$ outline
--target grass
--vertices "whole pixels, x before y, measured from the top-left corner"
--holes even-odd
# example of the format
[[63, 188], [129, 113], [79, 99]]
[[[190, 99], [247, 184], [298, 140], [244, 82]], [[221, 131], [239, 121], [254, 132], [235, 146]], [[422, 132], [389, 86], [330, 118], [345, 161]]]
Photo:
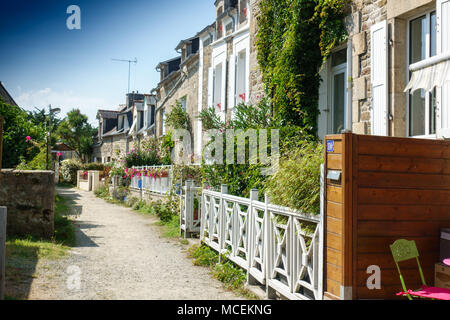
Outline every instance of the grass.
[[7, 238], [6, 245], [6, 299], [13, 300], [27, 299], [31, 283], [34, 277], [36, 277], [35, 270], [39, 259], [56, 260], [66, 257], [71, 246], [75, 245], [75, 229], [71, 221], [68, 217], [71, 213], [72, 201], [56, 194], [55, 199], [54, 222], [55, 229], [53, 238], [49, 241], [30, 237], [24, 239], [20, 238]]
[[74, 226], [72, 222], [68, 217], [71, 212], [71, 206], [73, 202], [57, 194], [55, 196], [54, 226], [55, 226], [54, 236], [54, 240], [59, 243], [69, 246], [74, 246], [76, 242], [75, 231]]
[[212, 275], [224, 284], [225, 288], [243, 296], [248, 299], [255, 300], [259, 299], [256, 295], [252, 293], [244, 287], [246, 280], [246, 272], [224, 256], [219, 260], [219, 254], [207, 246], [205, 245], [195, 245], [188, 249], [188, 256], [193, 259], [193, 264], [197, 266], [209, 267]]
[[50, 241], [37, 240], [32, 238], [26, 239], [10, 239], [8, 238], [6, 242], [6, 271], [5, 269], [6, 287], [5, 298], [8, 300], [18, 300], [27, 299], [32, 281], [36, 276], [35, 271], [37, 263], [40, 259], [53, 260], [57, 260], [66, 257], [69, 249], [69, 247]]

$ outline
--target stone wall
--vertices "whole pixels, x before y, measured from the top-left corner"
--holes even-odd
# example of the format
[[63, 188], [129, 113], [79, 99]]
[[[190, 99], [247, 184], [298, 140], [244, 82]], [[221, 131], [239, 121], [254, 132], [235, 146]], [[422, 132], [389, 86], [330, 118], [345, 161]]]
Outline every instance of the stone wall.
[[7, 226], [7, 232], [9, 236], [33, 236], [47, 238], [51, 238], [54, 233], [54, 204], [55, 194], [54, 171], [24, 171], [2, 170], [0, 176], [0, 206], [6, 206], [8, 211]]
[[264, 86], [261, 72], [259, 66], [257, 58], [257, 49], [256, 45], [257, 37], [258, 26], [257, 19], [260, 14], [260, 10], [259, 5], [260, 0], [251, 0], [250, 3], [251, 7], [250, 30], [250, 63], [249, 86], [249, 103], [254, 104], [260, 101], [264, 96]]
[[353, 63], [352, 68], [353, 90], [352, 112], [353, 132], [360, 134], [371, 134], [371, 61], [370, 47], [371, 43], [370, 34], [370, 28], [374, 25], [386, 19], [387, 15], [386, 4], [387, 0], [355, 0], [352, 4], [352, 29], [350, 33], [350, 37], [353, 42]]

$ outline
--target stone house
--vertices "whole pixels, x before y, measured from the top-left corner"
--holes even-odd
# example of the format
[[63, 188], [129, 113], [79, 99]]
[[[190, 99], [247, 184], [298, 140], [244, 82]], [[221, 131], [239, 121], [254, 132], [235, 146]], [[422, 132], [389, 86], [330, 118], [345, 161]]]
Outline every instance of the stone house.
[[449, 81], [450, 67], [450, 0], [354, 0], [351, 4], [351, 14], [348, 18], [349, 41], [336, 48], [321, 70], [321, 75], [324, 80], [320, 88], [319, 108], [321, 113], [318, 120], [319, 136], [351, 130], [355, 133], [386, 136], [431, 138], [436, 139], [450, 137], [450, 84], [443, 84], [445, 76]]
[[132, 92], [127, 95], [126, 104], [121, 106], [116, 110], [99, 110], [96, 117], [99, 121], [98, 132], [94, 139], [92, 162], [108, 163], [119, 159], [120, 155], [127, 154], [135, 142], [139, 143], [140, 139], [153, 133], [155, 125], [154, 120], [155, 103], [154, 96]]
[[190, 118], [191, 138], [191, 153], [197, 153], [199, 147], [195, 145], [196, 138], [199, 134], [198, 127], [198, 118], [199, 76], [199, 37], [195, 36], [188, 39], [180, 41], [175, 50], [181, 55], [178, 57], [159, 63], [156, 70], [160, 73], [160, 81], [158, 85], [152, 92], [155, 92], [157, 104], [156, 113], [156, 126], [155, 131], [157, 137], [162, 137], [167, 133], [167, 129], [165, 122], [166, 115], [179, 103], [188, 114]]

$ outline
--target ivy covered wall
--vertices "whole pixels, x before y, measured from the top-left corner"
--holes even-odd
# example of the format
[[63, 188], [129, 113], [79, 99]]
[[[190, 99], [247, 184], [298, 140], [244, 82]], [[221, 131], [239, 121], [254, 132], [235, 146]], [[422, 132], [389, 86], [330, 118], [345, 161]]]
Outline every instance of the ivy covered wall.
[[349, 0], [259, 0], [260, 13], [258, 17], [257, 56], [261, 70], [267, 96], [271, 98], [273, 113], [287, 125], [294, 125], [303, 127], [308, 132], [313, 134], [317, 133], [317, 127], [319, 88], [321, 80], [319, 73], [322, 63], [328, 56], [333, 47], [346, 40], [346, 29], [344, 20], [348, 12]]

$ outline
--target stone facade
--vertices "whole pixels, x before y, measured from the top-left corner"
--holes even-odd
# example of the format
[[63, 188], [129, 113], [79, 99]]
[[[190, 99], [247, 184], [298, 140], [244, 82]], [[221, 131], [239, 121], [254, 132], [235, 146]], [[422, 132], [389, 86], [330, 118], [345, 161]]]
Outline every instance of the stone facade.
[[257, 23], [257, 19], [260, 14], [260, 10], [259, 5], [260, 0], [251, 0], [250, 3], [251, 12], [250, 23], [250, 63], [249, 86], [249, 103], [252, 104], [258, 103], [264, 96], [264, 86], [262, 76], [257, 58], [257, 46], [256, 48], [258, 26]]
[[54, 171], [24, 171], [2, 170], [0, 176], [0, 206], [6, 206], [8, 214], [7, 219], [7, 232], [9, 236], [18, 236], [22, 237], [31, 236], [50, 239], [54, 234], [54, 210], [55, 190]]
[[109, 136], [104, 136], [102, 142], [93, 149], [93, 153], [92, 157], [98, 161], [96, 162], [101, 162], [103, 158], [105, 163], [115, 161], [119, 159], [119, 155], [123, 155], [127, 153], [128, 149], [128, 145], [132, 144], [132, 138], [125, 133], [121, 134]]
[[372, 134], [373, 121], [372, 116], [372, 92], [371, 73], [375, 71], [371, 67], [371, 37], [370, 30], [373, 25], [386, 20], [388, 28], [388, 109], [387, 123], [388, 127], [388, 135], [400, 137], [408, 136], [407, 127], [407, 94], [403, 92], [407, 84], [407, 28], [409, 19], [413, 17], [436, 8], [436, 0], [354, 0], [352, 4], [351, 27], [349, 38], [352, 42], [352, 69], [353, 91], [352, 112], [353, 132], [360, 134]]
[[[164, 80], [158, 85], [157, 92], [158, 100], [156, 114], [156, 129], [157, 137], [163, 137], [163, 109], [166, 115], [171, 112], [172, 108], [184, 98], [186, 102], [186, 111], [189, 115], [191, 123], [192, 132], [191, 134], [192, 142], [195, 143], [197, 134], [198, 99], [198, 89], [199, 83], [198, 79], [199, 73], [199, 55], [196, 53], [181, 64], [180, 69]], [[192, 152], [194, 152], [194, 144], [192, 144]], [[165, 128], [166, 132], [170, 128]]]

